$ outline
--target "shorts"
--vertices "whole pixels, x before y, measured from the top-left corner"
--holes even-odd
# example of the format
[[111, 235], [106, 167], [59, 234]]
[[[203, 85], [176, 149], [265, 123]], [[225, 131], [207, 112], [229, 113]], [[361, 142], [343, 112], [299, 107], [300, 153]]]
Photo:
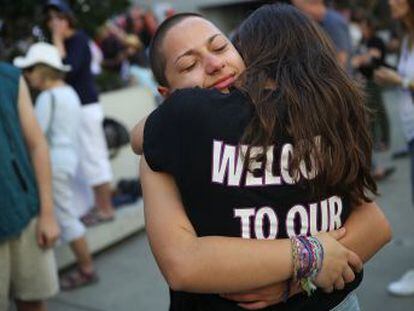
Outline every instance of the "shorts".
[[86, 180], [87, 184], [92, 187], [111, 182], [112, 178], [112, 171], [109, 159], [108, 151], [103, 128], [103, 120], [104, 116], [102, 108], [99, 103], [94, 103], [83, 106], [81, 116], [78, 147], [79, 151], [79, 163], [77, 175]]
[[59, 288], [58, 284], [57, 269], [54, 255], [52, 249], [44, 250], [39, 247], [36, 240], [36, 232], [37, 218], [33, 218], [19, 236], [7, 240], [0, 243], [0, 310], [7, 310], [10, 296], [14, 299], [30, 302], [31, 301], [40, 301], [51, 297], [57, 293]]
[[61, 231], [60, 240], [62, 242], [71, 242], [85, 235], [86, 231], [85, 227], [78, 217], [74, 207], [74, 200], [72, 178], [68, 173], [57, 170], [53, 170], [53, 176], [52, 180], [53, 186], [53, 198], [55, 209], [55, 214]]
[[353, 292], [351, 292], [341, 303], [331, 310], [332, 311], [359, 311], [361, 310], [359, 304], [358, 299], [355, 293]]

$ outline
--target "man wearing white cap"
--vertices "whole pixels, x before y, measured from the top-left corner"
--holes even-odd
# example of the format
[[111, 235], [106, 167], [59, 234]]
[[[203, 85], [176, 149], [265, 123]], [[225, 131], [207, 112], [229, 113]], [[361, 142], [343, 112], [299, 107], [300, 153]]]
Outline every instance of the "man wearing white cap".
[[78, 218], [74, 209], [73, 190], [73, 181], [78, 165], [79, 160], [77, 143], [78, 139], [78, 132], [81, 116], [81, 107], [80, 100], [75, 90], [64, 82], [64, 73], [70, 71], [70, 66], [63, 64], [57, 48], [49, 43], [37, 43], [32, 45], [25, 57], [19, 57], [14, 60], [15, 65], [23, 69], [30, 84], [33, 88], [41, 91], [36, 101], [35, 110], [37, 118], [49, 144], [52, 165], [53, 199], [57, 218], [61, 231], [61, 241], [69, 242], [79, 264], [78, 270], [61, 278], [61, 289], [71, 289], [93, 283], [97, 281], [97, 276], [94, 270], [92, 261], [85, 237], [85, 227]]

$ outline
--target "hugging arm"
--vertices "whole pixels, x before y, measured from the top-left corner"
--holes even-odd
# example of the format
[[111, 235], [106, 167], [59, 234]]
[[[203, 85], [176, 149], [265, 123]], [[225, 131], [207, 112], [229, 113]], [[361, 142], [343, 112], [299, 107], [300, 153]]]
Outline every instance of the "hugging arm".
[[[230, 292], [236, 290], [241, 290], [268, 285], [274, 282], [286, 280], [293, 274], [290, 241], [286, 239], [271, 241], [274, 247], [269, 247], [266, 241], [243, 240], [239, 238], [215, 237], [197, 237], [193, 227], [186, 215], [173, 179], [170, 175], [151, 171], [144, 160], [141, 160], [140, 172], [144, 196], [146, 227], [151, 247], [160, 269], [172, 289], [196, 292]], [[257, 251], [252, 252], [252, 247], [256, 247]], [[228, 275], [234, 275], [230, 279]]]
[[130, 141], [133, 152], [138, 155], [142, 155], [143, 153], [144, 130], [145, 123], [147, 119], [147, 117], [145, 117], [137, 123], [130, 133], [131, 141]]
[[343, 237], [340, 241], [343, 245], [352, 250], [360, 257], [363, 262], [366, 262], [373, 256], [386, 244], [390, 241], [392, 236], [390, 224], [377, 204], [374, 202], [369, 203], [364, 202], [359, 205], [354, 207], [344, 226], [347, 230], [347, 235]]
[[[389, 224], [383, 213], [379, 207], [375, 202], [369, 203], [364, 202], [359, 205], [354, 207], [349, 217], [344, 225], [347, 233], [343, 238], [339, 240], [343, 245], [356, 253], [360, 257], [363, 262], [366, 262], [380, 250], [384, 245], [390, 241], [391, 237], [391, 229]], [[259, 309], [281, 302], [283, 298], [283, 294], [287, 286], [286, 282], [281, 282], [265, 287], [229, 295], [223, 295], [223, 297], [241, 303], [241, 306], [247, 309], [254, 310]], [[291, 296], [301, 291], [296, 286], [291, 289]]]
[[[171, 288], [183, 291], [203, 293], [233, 293], [266, 286], [289, 279], [293, 275], [291, 248], [290, 239], [266, 240], [251, 240], [218, 236], [198, 237], [186, 214], [173, 178], [169, 174], [153, 172], [148, 166], [144, 158], [142, 158], [140, 171], [144, 196], [146, 227], [151, 247], [160, 269]], [[333, 285], [336, 279], [352, 266], [359, 270], [362, 264], [357, 255], [343, 247], [335, 240], [341, 237], [341, 232], [334, 232], [332, 237], [328, 233], [321, 234], [319, 238], [325, 249], [325, 257], [320, 274], [315, 282], [319, 287], [328, 288]]]

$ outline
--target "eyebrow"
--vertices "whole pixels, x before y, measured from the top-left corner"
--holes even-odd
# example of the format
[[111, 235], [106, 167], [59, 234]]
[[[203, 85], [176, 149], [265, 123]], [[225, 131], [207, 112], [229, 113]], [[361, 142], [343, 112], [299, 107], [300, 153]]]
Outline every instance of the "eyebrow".
[[[182, 57], [189, 56], [193, 54], [194, 54], [194, 49], [191, 49], [189, 50], [177, 57], [177, 58], [174, 63], [177, 64], [177, 63]], [[215, 38], [219, 36], [224, 36], [220, 33], [218, 33], [212, 36], [207, 40], [207, 44], [211, 44], [214, 40]]]

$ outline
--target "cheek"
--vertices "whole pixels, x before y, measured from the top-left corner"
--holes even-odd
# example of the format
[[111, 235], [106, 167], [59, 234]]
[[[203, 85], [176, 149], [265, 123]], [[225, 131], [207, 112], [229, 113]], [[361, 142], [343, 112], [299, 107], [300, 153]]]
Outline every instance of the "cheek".
[[202, 71], [200, 70], [196, 70], [186, 73], [181, 73], [173, 75], [171, 75], [168, 79], [170, 83], [171, 88], [176, 89], [189, 88], [199, 86], [199, 87], [203, 87], [205, 78]]
[[234, 66], [238, 71], [240, 73], [245, 70], [245, 65], [243, 60], [240, 55], [240, 54], [235, 51], [234, 51], [231, 56], [231, 61]]
[[38, 87], [40, 83], [41, 79], [40, 76], [34, 73], [30, 76], [30, 80], [33, 87]]
[[179, 77], [180, 81], [181, 88], [186, 88], [200, 86], [198, 87], [203, 87], [205, 78], [204, 72], [201, 70], [197, 69], [192, 71], [188, 73], [182, 74], [180, 78]]
[[48, 30], [52, 30], [54, 25], [54, 20], [53, 19], [49, 19], [48, 23], [47, 21], [47, 27], [50, 29]]

